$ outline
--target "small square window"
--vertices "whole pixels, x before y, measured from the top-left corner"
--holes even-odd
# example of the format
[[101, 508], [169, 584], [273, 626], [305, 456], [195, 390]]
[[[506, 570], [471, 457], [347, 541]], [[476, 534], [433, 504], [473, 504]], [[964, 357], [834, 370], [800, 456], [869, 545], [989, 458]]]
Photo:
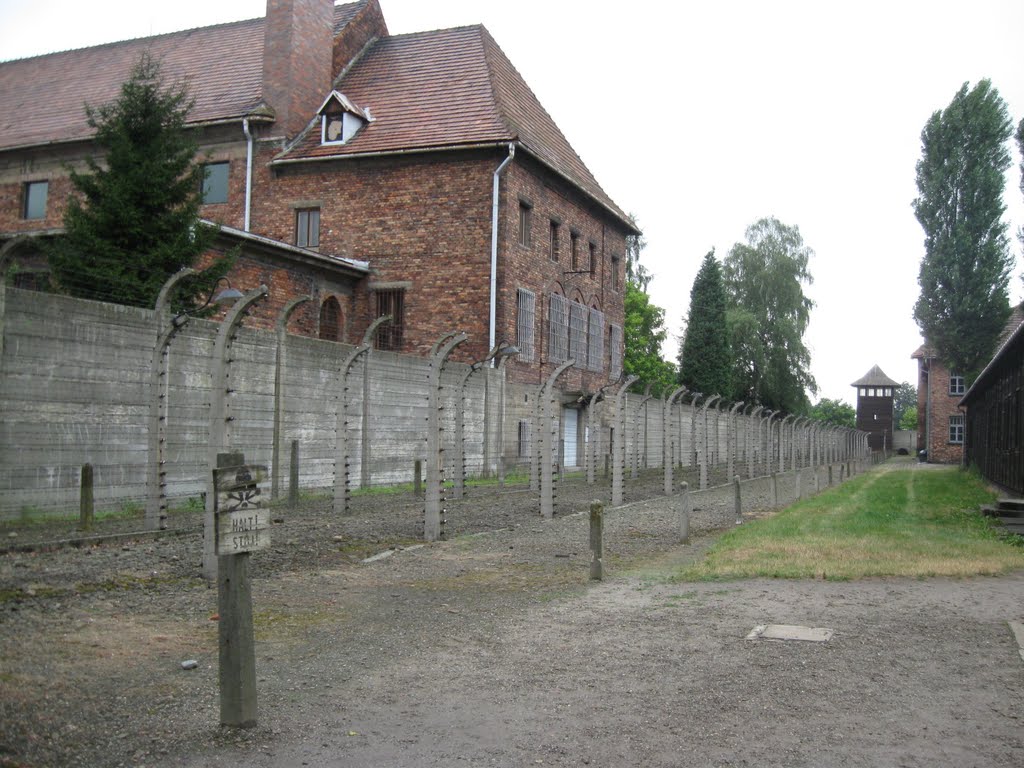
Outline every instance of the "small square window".
[[22, 217], [27, 220], [34, 219], [45, 219], [48, 193], [48, 181], [37, 181], [24, 184]]
[[524, 201], [520, 201], [519, 206], [519, 223], [518, 240], [520, 245], [526, 247], [530, 246], [531, 236], [530, 230], [531, 224], [531, 212], [532, 206], [528, 203]]
[[228, 188], [229, 166], [228, 162], [204, 164], [204, 176], [202, 186], [202, 204], [211, 204], [226, 203], [228, 199]]
[[295, 244], [300, 247], [314, 249], [319, 247], [320, 209], [316, 208], [309, 208], [296, 210], [296, 227]]
[[950, 374], [949, 391], [949, 395], [963, 395], [965, 392], [965, 377], [954, 374]]

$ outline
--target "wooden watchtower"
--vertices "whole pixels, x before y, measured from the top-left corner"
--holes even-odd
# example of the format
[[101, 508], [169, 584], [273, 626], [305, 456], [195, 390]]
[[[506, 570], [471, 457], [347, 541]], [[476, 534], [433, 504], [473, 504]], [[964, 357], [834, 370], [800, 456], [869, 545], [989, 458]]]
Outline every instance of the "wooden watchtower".
[[893, 444], [894, 414], [894, 391], [900, 384], [887, 376], [876, 364], [862, 377], [851, 385], [857, 388], [857, 409], [856, 428], [869, 434], [868, 440], [871, 450], [891, 449]]

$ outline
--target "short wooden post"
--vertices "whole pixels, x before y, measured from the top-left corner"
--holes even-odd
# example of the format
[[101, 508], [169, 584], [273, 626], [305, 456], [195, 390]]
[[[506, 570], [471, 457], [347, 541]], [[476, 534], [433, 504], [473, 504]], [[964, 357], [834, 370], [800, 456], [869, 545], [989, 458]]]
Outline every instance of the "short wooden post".
[[741, 487], [741, 483], [739, 475], [735, 475], [733, 480], [734, 490], [734, 501], [736, 524], [739, 525], [743, 523], [742, 514]]
[[291, 445], [290, 468], [289, 495], [289, 505], [294, 506], [298, 504], [299, 500], [299, 440], [292, 440]]
[[219, 646], [220, 717], [222, 725], [249, 729], [257, 724], [257, 706], [254, 640], [251, 587], [249, 577], [249, 552], [241, 554], [220, 556], [218, 566], [218, 607], [220, 618], [218, 625]]
[[778, 473], [774, 472], [771, 475], [772, 495], [774, 508], [778, 508], [780, 505]]
[[414, 495], [420, 496], [422, 493], [423, 463], [421, 459], [417, 459], [414, 463]]
[[839, 483], [842, 484], [845, 478], [845, 464], [840, 464], [839, 479]]
[[590, 506], [590, 545], [591, 553], [590, 580], [603, 580], [603, 504], [595, 499]]
[[798, 501], [802, 498], [802, 472], [798, 468], [795, 472], [795, 500]]
[[93, 466], [87, 462], [81, 468], [80, 501], [80, 520], [79, 529], [83, 531], [87, 531], [91, 529], [94, 521], [94, 479]]
[[830, 463], [828, 466], [828, 487], [831, 487], [833, 484], [833, 467]]
[[689, 544], [690, 534], [691, 501], [689, 493], [688, 482], [681, 482], [681, 503], [679, 517], [679, 532], [680, 542], [684, 544]]

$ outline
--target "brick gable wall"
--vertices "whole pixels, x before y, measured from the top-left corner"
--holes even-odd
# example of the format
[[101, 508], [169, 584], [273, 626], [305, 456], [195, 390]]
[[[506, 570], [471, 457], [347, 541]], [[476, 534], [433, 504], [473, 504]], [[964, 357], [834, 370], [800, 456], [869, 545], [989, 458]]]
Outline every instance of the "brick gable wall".
[[[963, 414], [957, 406], [963, 394], [950, 395], [949, 391], [950, 371], [940, 359], [929, 359], [930, 372], [925, 370], [925, 360], [919, 358], [918, 413], [918, 442], [919, 450], [929, 446], [929, 462], [956, 464], [962, 463], [963, 445], [949, 442], [949, 429], [950, 417]], [[926, 433], [927, 423], [928, 390], [931, 394], [931, 418], [930, 441]]]

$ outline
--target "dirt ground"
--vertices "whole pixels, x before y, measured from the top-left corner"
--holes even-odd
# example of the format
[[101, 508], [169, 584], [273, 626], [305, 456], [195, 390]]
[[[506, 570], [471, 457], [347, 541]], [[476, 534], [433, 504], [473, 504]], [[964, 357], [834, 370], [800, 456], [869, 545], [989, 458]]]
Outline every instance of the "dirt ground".
[[[1024, 766], [1024, 664], [1006, 622], [1024, 620], [1024, 572], [998, 578], [842, 582], [757, 580], [696, 584], [671, 581], [672, 567], [699, 555], [718, 530], [732, 524], [731, 487], [694, 497], [693, 543], [678, 544], [673, 504], [656, 500], [606, 512], [606, 581], [589, 582], [586, 508], [587, 499], [607, 491], [573, 480], [560, 486], [560, 516], [542, 521], [529, 491], [479, 492], [448, 507], [450, 540], [419, 547], [420, 503], [408, 497], [360, 497], [348, 518], [333, 518], [326, 502], [314, 500], [277, 513], [272, 549], [252, 555], [260, 724], [247, 732], [218, 726], [216, 593], [198, 577], [199, 539], [193, 520], [175, 519], [181, 534], [51, 551], [9, 551], [0, 557], [0, 766], [700, 766]], [[832, 628], [836, 634], [825, 644], [744, 639], [755, 625], [770, 623]], [[0, 529], [9, 546], [61, 534], [51, 527]], [[657, 476], [632, 481], [628, 500], [657, 496]], [[392, 555], [364, 564], [367, 555], [391, 550]]]

